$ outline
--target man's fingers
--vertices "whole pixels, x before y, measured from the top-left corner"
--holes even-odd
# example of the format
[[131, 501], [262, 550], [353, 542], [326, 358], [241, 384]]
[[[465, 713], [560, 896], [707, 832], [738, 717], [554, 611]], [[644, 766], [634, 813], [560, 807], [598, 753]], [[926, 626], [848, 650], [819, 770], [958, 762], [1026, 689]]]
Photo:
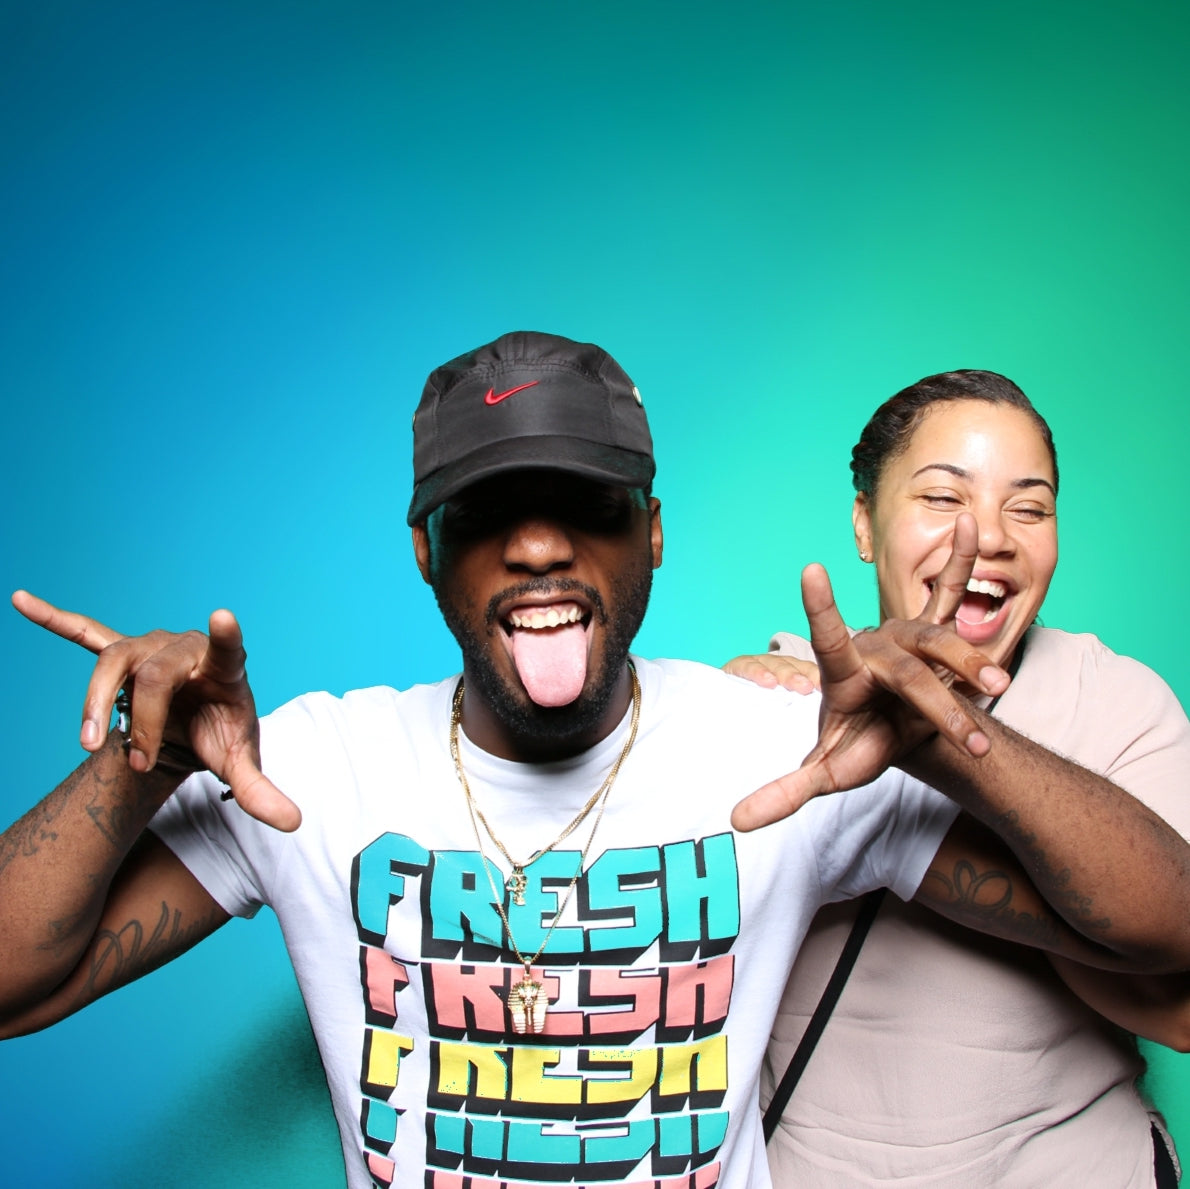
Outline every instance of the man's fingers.
[[965, 595], [978, 553], [978, 525], [971, 513], [962, 513], [956, 518], [951, 552], [943, 569], [936, 579], [928, 601], [920, 618], [935, 624], [950, 623], [955, 617]]
[[[106, 690], [113, 691], [133, 677], [129, 756], [129, 764], [137, 771], [146, 772], [155, 764], [175, 696], [191, 679], [207, 652], [207, 639], [201, 632], [192, 631], [178, 635], [165, 635], [161, 646], [142, 656], [139, 652], [129, 656], [132, 644], [152, 647], [153, 636], [128, 642], [130, 647], [105, 650], [92, 677], [92, 686], [108, 658], [112, 657], [112, 674], [106, 677]], [[121, 671], [125, 673], [123, 678], [114, 675]]]
[[245, 656], [240, 628], [231, 611], [218, 610], [210, 616], [211, 637], [195, 630], [183, 633], [151, 632], [144, 636], [119, 638], [101, 651], [88, 686], [81, 738], [84, 747], [93, 751], [101, 744], [118, 690], [133, 681], [129, 763], [136, 771], [147, 772], [155, 763], [175, 696], [188, 683], [200, 677], [221, 686], [234, 686], [245, 677]]
[[820, 669], [820, 685], [824, 687], [833, 682], [841, 682], [854, 673], [861, 663], [848, 630], [838, 610], [826, 569], [815, 562], [804, 569], [801, 578], [802, 600], [809, 624], [811, 641]]
[[265, 776], [261, 773], [256, 762], [246, 756], [232, 762], [228, 771], [221, 774], [225, 783], [229, 784], [235, 799], [243, 810], [265, 824], [284, 832], [292, 832], [301, 824], [301, 813], [295, 803], [286, 796]]
[[211, 613], [209, 620], [209, 644], [207, 654], [203, 662], [204, 675], [221, 684], [232, 684], [241, 680], [245, 676], [246, 653], [243, 646], [242, 632], [234, 615], [230, 610], [220, 609]]
[[[255, 712], [246, 680], [242, 634], [233, 613], [223, 609], [211, 613], [208, 636], [196, 631], [177, 633], [158, 631], [127, 638], [89, 617], [62, 610], [22, 589], [11, 596], [14, 607], [31, 621], [98, 654], [85, 697], [80, 740], [86, 751], [97, 751], [106, 736], [118, 691], [123, 687], [132, 699], [128, 732], [128, 764], [135, 771], [144, 773], [154, 768], [172, 711], [174, 729], [197, 729], [202, 738], [192, 738], [204, 761], [222, 771], [244, 809], [264, 822], [286, 831], [295, 829], [302, 819], [297, 807], [261, 774], [258, 754], [253, 758], [231, 742], [228, 754], [220, 758], [225, 746], [215, 725], [224, 713], [232, 723], [255, 723]], [[174, 700], [185, 687], [187, 691], [178, 708]], [[205, 704], [202, 726], [195, 709]]]
[[10, 597], [14, 608], [32, 622], [60, 637], [75, 643], [100, 657], [89, 684], [80, 731], [80, 741], [85, 750], [94, 751], [100, 747], [106, 734], [116, 694], [126, 675], [115, 655], [104, 662], [104, 651], [126, 639], [120, 633], [87, 616], [61, 609], [25, 590], [18, 590]]
[[763, 786], [738, 803], [732, 811], [731, 824], [735, 829], [745, 832], [766, 826], [791, 815], [820, 793], [831, 791], [827, 774], [820, 763], [809, 758], [803, 767]]
[[[869, 671], [880, 684], [956, 746], [977, 757], [986, 753], [991, 744], [968, 712], [963, 701], [940, 679], [933, 666], [911, 652], [895, 646], [875, 635], [864, 637], [859, 649]], [[916, 631], [915, 646], [919, 652], [944, 656], [961, 651], [963, 660], [951, 658], [940, 663], [958, 666], [961, 677], [974, 668], [976, 678], [1003, 672], [989, 665], [981, 653], [966, 646], [954, 633], [942, 627], [909, 620], [905, 627]]]
[[95, 654], [123, 638], [121, 634], [89, 617], [58, 608], [25, 590], [18, 590], [10, 597], [14, 608], [32, 622], [61, 637], [77, 644]]
[[914, 662], [917, 658], [933, 667], [936, 674], [945, 671], [980, 693], [996, 696], [1003, 692], [1010, 682], [1008, 673], [989, 659], [986, 654], [960, 637], [949, 625], [932, 623], [924, 620], [887, 621], [881, 633], [862, 633], [854, 639], [860, 657], [879, 682], [894, 693], [901, 694], [902, 675], [919, 677], [920, 671]]
[[[962, 700], [938, 680], [937, 676], [928, 664], [903, 660], [900, 664], [901, 678], [896, 691], [902, 700], [914, 709], [931, 727], [957, 747], [975, 757], [982, 757], [990, 748], [990, 741], [964, 707]], [[928, 737], [929, 731], [923, 731], [920, 739]]]

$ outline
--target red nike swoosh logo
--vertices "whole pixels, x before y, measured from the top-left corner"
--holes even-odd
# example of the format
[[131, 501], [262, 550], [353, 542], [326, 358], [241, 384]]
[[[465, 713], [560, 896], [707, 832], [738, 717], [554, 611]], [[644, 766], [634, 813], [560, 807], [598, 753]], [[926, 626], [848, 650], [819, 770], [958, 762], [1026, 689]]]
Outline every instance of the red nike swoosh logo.
[[490, 406], [495, 405], [512, 395], [518, 392], [536, 385], [540, 381], [533, 381], [509, 389], [498, 394], [494, 393], [494, 389], [490, 387], [484, 397], [484, 403]]

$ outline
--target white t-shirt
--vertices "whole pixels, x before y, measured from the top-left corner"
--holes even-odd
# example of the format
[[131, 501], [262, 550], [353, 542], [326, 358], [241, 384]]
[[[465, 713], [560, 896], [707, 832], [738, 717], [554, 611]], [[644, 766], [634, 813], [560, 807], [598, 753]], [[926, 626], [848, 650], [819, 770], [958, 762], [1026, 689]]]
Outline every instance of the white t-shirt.
[[[895, 1185], [900, 1189], [998, 1189], [1002, 1186], [1074, 1186], [1146, 1189], [1154, 1184], [1150, 1119], [1134, 1083], [1141, 1069], [1133, 1039], [1097, 1015], [1066, 988], [1042, 953], [966, 931], [917, 906], [885, 899], [841, 997], [768, 1147], [776, 1189], [827, 1189]], [[1016, 677], [995, 708], [996, 717], [1063, 755], [1106, 775], [1146, 803], [1185, 836], [1190, 836], [1190, 797], [1184, 793], [1190, 764], [1190, 724], [1167, 685], [1146, 666], [1110, 651], [1093, 636], [1032, 627]], [[836, 904], [819, 913], [799, 955], [780, 1009], [762, 1081], [762, 1102], [768, 1102], [823, 991], [855, 916], [855, 905]], [[782, 652], [811, 657], [807, 643], [783, 633], [773, 640]]]
[[[758, 1074], [779, 994], [804, 931], [820, 905], [884, 884], [912, 896], [956, 812], [954, 804], [895, 770], [863, 789], [813, 801], [787, 821], [748, 835], [731, 831], [733, 804], [764, 782], [796, 767], [816, 739], [817, 701], [755, 687], [693, 663], [636, 661], [644, 693], [638, 738], [612, 789], [582, 875], [534, 970], [551, 997], [545, 1031], [539, 1036], [514, 1035], [502, 999], [523, 972], [508, 949], [447, 744], [453, 680], [400, 693], [386, 688], [301, 697], [262, 721], [264, 770], [302, 807], [304, 824], [291, 836], [267, 829], [220, 798], [211, 777], [194, 777], [162, 809], [152, 826], [228, 912], [246, 916], [268, 903], [280, 921], [326, 1068], [351, 1186], [421, 1184], [454, 1189], [470, 1184], [764, 1186], [769, 1182], [758, 1118]], [[574, 759], [543, 766], [499, 761], [462, 739], [464, 765], [477, 803], [512, 856], [527, 856], [553, 839], [597, 788], [623, 746], [628, 718], [604, 742]], [[527, 867], [526, 905], [507, 907], [516, 943], [528, 958], [537, 949], [580, 861], [594, 814], [563, 844]]]

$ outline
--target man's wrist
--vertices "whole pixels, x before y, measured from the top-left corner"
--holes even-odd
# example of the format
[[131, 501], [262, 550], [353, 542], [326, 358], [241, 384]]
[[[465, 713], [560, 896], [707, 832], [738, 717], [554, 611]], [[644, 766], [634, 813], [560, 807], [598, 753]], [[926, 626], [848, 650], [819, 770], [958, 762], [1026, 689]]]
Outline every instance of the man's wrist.
[[[154, 769], [184, 778], [207, 767], [190, 747], [162, 739], [158, 747], [158, 753]], [[114, 731], [119, 734], [126, 757], [131, 749], [131, 699], [126, 689], [121, 689], [116, 697], [115, 708], [117, 715]]]
[[196, 772], [205, 770], [206, 766], [191, 748], [164, 740], [159, 745], [157, 758], [154, 768], [184, 776], [188, 776]]

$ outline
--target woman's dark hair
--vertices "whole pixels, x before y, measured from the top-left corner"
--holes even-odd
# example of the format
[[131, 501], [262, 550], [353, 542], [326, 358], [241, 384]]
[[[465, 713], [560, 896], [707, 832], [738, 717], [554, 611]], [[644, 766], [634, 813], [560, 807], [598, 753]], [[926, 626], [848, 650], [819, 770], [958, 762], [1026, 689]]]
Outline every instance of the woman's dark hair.
[[1058, 482], [1058, 463], [1050, 427], [1020, 388], [1005, 376], [989, 371], [965, 369], [928, 376], [897, 393], [882, 404], [869, 420], [852, 452], [851, 468], [855, 490], [873, 498], [882, 473], [888, 462], [906, 450], [915, 431], [929, 409], [934, 403], [966, 400], [980, 400], [993, 404], [1005, 404], [1025, 412], [1035, 423], [1049, 452], [1053, 466], [1055, 494]]

